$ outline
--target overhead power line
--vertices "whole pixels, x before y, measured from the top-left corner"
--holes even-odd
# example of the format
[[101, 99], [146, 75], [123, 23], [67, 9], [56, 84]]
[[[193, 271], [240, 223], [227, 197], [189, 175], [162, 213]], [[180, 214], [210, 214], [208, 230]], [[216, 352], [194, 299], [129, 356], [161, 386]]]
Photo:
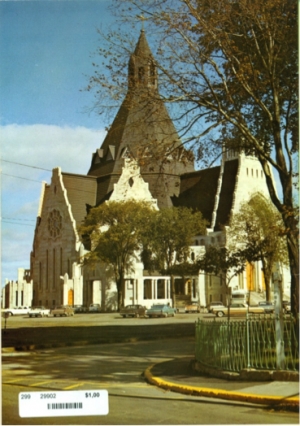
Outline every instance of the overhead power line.
[[25, 164], [12, 161], [3, 159], [4, 158], [0, 158], [0, 160], [8, 163], [19, 165], [35, 169], [43, 170], [48, 172], [52, 172], [52, 170], [47, 169], [35, 166], [33, 166]]
[[12, 174], [1, 173], [1, 175], [12, 177], [22, 179], [22, 180], [26, 180], [36, 182], [41, 183], [41, 180], [37, 180], [26, 178], [20, 176], [10, 175]]
[[21, 223], [15, 222], [11, 222], [6, 220], [2, 220], [3, 223], [6, 223], [15, 225], [28, 226], [33, 227], [36, 225], [34, 224]]

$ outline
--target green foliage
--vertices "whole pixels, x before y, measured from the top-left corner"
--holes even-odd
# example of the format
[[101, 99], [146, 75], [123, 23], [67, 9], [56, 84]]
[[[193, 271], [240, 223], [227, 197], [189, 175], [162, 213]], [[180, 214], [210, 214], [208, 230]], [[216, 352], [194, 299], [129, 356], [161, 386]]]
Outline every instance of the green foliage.
[[243, 252], [239, 251], [234, 252], [229, 250], [225, 247], [218, 248], [220, 247], [209, 246], [204, 255], [197, 261], [198, 268], [208, 273], [215, 275], [215, 276], [222, 275], [226, 277], [226, 285], [228, 286], [232, 278], [243, 272], [245, 268], [245, 258]]
[[281, 216], [275, 208], [273, 204], [260, 196], [255, 196], [247, 203], [242, 204], [239, 212], [232, 217], [228, 233], [229, 239], [229, 247], [234, 247], [238, 246], [244, 250], [246, 257], [249, 262], [266, 258], [271, 263], [280, 262], [288, 265], [288, 259], [286, 238], [284, 234], [284, 225]]
[[126, 274], [132, 271], [132, 264], [142, 246], [142, 242], [144, 234], [144, 229], [148, 227], [148, 224], [154, 212], [148, 203], [138, 202], [132, 200], [124, 202], [107, 202], [91, 210], [84, 223], [79, 229], [79, 234], [90, 240], [91, 247], [91, 251], [84, 256], [81, 263], [92, 265], [102, 262], [109, 265], [113, 268], [119, 296], [119, 308], [122, 303], [124, 279]]
[[192, 239], [195, 235], [206, 234], [206, 222], [202, 217], [201, 212], [192, 212], [190, 209], [182, 207], [177, 208], [173, 207], [160, 210], [155, 213], [152, 217], [152, 221], [150, 227], [149, 237], [146, 242], [148, 250], [150, 250], [157, 262], [158, 268], [166, 273], [171, 273], [172, 269], [175, 265], [186, 261], [189, 255]]
[[238, 247], [248, 262], [261, 261], [262, 263], [266, 287], [266, 298], [270, 301], [270, 284], [271, 274], [276, 262], [279, 262], [287, 265], [288, 261], [287, 242], [284, 230], [285, 228], [281, 216], [272, 203], [262, 197], [257, 195], [247, 203], [242, 204], [239, 212], [232, 217], [230, 227], [228, 231], [228, 246], [232, 249]]

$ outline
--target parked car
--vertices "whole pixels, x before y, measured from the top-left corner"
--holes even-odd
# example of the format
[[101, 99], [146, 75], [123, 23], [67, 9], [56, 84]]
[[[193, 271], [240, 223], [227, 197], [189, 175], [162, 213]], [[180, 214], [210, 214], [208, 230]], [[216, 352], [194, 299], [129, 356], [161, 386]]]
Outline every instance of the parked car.
[[97, 312], [101, 312], [101, 305], [99, 304], [90, 304], [88, 311], [93, 313]]
[[285, 300], [283, 300], [282, 303], [282, 305], [284, 313], [290, 313], [291, 311], [291, 305], [289, 301]]
[[[230, 316], [241, 315], [245, 315], [248, 313], [247, 312], [251, 314], [265, 314], [274, 312], [274, 307], [264, 306], [249, 306], [248, 308], [248, 305], [243, 303], [238, 303], [240, 304], [234, 304], [230, 305]], [[224, 315], [228, 315], [228, 307], [223, 307], [219, 306], [212, 309], [212, 313], [219, 317], [223, 317]]]
[[82, 305], [74, 305], [74, 307], [73, 308], [75, 313], [83, 313], [87, 312], [87, 307]]
[[50, 309], [48, 309], [42, 306], [36, 306], [31, 308], [28, 313], [29, 317], [42, 317], [46, 316], [48, 317], [50, 313]]
[[258, 304], [258, 306], [270, 306], [274, 308], [274, 304], [272, 302], [264, 301], [260, 301]]
[[66, 306], [62, 305], [62, 306], [55, 307], [55, 308], [51, 310], [51, 313], [54, 317], [59, 316], [74, 316], [74, 309], [70, 306]]
[[133, 304], [135, 305], [128, 305], [125, 307], [120, 309], [120, 315], [124, 317], [124, 318], [128, 316], [129, 317], [136, 317], [145, 316], [146, 308], [147, 307], [137, 304]]
[[146, 315], [151, 318], [154, 317], [166, 317], [170, 316], [174, 317], [176, 313], [176, 309], [164, 304], [156, 304], [158, 305], [153, 305], [151, 308], [146, 310]]
[[8, 315], [8, 316], [21, 315], [27, 315], [30, 309], [30, 307], [15, 307], [13, 308], [7, 308], [2, 311]]
[[224, 307], [224, 306], [223, 302], [219, 301], [214, 301], [216, 302], [212, 302], [207, 306], [208, 312], [210, 312], [211, 313], [213, 308], [216, 307]]
[[191, 302], [191, 303], [186, 305], [185, 308], [185, 313], [200, 313], [200, 307], [198, 303], [199, 302]]

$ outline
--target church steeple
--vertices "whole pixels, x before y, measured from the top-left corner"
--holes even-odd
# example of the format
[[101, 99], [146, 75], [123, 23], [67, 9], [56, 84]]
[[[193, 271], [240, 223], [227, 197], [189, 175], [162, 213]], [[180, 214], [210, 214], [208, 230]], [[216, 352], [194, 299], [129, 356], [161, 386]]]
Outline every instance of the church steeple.
[[124, 158], [128, 155], [136, 160], [141, 168], [142, 177], [149, 185], [149, 189], [152, 195], [158, 202], [158, 207], [168, 207], [172, 205], [172, 197], [179, 195], [180, 175], [194, 170], [192, 157], [181, 144], [179, 136], [158, 91], [158, 83], [157, 66], [148, 44], [144, 30], [141, 31], [137, 44], [129, 60], [128, 69], [128, 90], [124, 100], [100, 148], [93, 155], [88, 175], [97, 176], [98, 180], [97, 205], [109, 198], [113, 190], [121, 175], [124, 164]]
[[128, 85], [129, 89], [134, 88], [146, 88], [152, 90], [157, 90], [157, 67], [147, 41], [144, 30], [142, 29], [134, 52], [131, 56], [129, 61], [128, 72]]

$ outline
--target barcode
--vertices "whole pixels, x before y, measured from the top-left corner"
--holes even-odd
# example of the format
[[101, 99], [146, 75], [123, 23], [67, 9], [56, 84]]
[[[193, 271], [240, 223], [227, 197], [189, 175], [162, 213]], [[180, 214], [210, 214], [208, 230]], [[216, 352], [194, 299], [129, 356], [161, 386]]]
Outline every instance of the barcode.
[[80, 402], [76, 402], [72, 403], [48, 403], [47, 405], [47, 409], [81, 409], [83, 408], [83, 404]]

